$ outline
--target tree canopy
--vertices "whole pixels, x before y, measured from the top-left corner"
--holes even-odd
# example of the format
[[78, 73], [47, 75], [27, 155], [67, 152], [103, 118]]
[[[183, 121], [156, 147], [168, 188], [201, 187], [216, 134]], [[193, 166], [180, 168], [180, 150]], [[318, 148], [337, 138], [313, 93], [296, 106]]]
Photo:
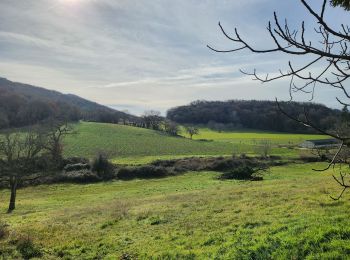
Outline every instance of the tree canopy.
[[[186, 106], [177, 107], [170, 109], [167, 113], [167, 118], [181, 124], [197, 124], [204, 125], [217, 130], [221, 130], [233, 128], [246, 128], [275, 131], [286, 132], [312, 133], [316, 131], [298, 123], [285, 116], [278, 110], [275, 102], [271, 101], [256, 101], [233, 100], [229, 101], [196, 101]], [[316, 122], [318, 122], [318, 126], [327, 129], [331, 129], [339, 119], [336, 117], [342, 113], [338, 110], [330, 109], [323, 105], [292, 102], [280, 102], [283, 109], [295, 117], [303, 117], [304, 106], [308, 109], [310, 118]]]

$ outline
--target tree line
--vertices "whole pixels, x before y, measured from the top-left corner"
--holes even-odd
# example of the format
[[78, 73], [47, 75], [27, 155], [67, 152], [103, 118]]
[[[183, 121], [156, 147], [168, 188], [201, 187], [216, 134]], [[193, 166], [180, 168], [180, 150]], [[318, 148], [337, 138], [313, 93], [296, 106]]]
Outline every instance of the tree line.
[[[189, 104], [190, 105], [176, 107], [168, 110], [167, 115], [168, 119], [181, 124], [195, 124], [206, 125], [217, 130], [223, 130], [233, 128], [245, 128], [285, 132], [312, 133], [316, 130], [308, 128], [289, 118], [283, 115], [276, 106], [276, 102], [270, 101], [257, 101], [231, 100], [229, 101], [196, 101]], [[308, 112], [308, 116], [321, 127], [325, 129], [331, 129], [338, 122], [341, 115], [341, 111], [329, 108], [321, 104], [290, 102], [279, 102], [285, 111], [296, 117], [304, 117], [305, 108]]]
[[149, 110], [144, 112], [144, 113], [141, 117], [138, 122], [135, 126], [154, 130], [158, 131], [162, 131], [170, 135], [174, 136], [178, 136], [180, 132], [180, 126], [176, 123], [163, 117], [159, 111], [151, 110]]
[[194, 135], [198, 135], [199, 133], [199, 129], [193, 126], [187, 126], [182, 129], [180, 125], [174, 121], [171, 120], [165, 117], [161, 116], [161, 112], [154, 110], [148, 110], [144, 112], [144, 113], [141, 117], [136, 120], [138, 121], [129, 122], [129, 126], [130, 125], [137, 127], [149, 129], [166, 133], [167, 134], [173, 136], [179, 136], [183, 129], [186, 133], [187, 133], [190, 139], [192, 139]]

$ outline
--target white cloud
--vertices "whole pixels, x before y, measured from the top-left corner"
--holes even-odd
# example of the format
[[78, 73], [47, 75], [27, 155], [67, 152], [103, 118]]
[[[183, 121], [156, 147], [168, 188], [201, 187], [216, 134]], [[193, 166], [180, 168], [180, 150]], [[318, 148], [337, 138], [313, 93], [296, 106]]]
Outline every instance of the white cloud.
[[151, 106], [163, 111], [172, 106], [186, 103], [196, 99], [273, 98], [277, 95], [288, 96], [287, 87], [276, 87], [287, 84], [282, 81], [265, 88], [238, 72], [239, 67], [249, 70], [256, 67], [266, 73], [286, 64], [281, 62], [283, 56], [254, 56], [247, 52], [232, 54], [219, 54], [206, 49], [206, 43], [224, 49], [232, 47], [232, 43], [223, 37], [218, 28], [217, 23], [219, 19], [231, 34], [235, 26], [239, 27], [243, 35], [258, 45], [268, 43], [264, 28], [274, 9], [281, 10], [282, 16], [298, 12], [298, 18], [302, 19], [304, 15], [296, 6], [295, 1], [261, 0], [232, 1], [224, 0], [181, 0], [177, 1], [165, 0], [140, 1], [136, 0], [83, 0], [71, 2], [60, 0], [1, 0], [0, 5], [0, 52], [2, 59], [0, 63], [0, 76], [57, 90], [76, 94], [103, 104], [129, 106], [138, 111]]

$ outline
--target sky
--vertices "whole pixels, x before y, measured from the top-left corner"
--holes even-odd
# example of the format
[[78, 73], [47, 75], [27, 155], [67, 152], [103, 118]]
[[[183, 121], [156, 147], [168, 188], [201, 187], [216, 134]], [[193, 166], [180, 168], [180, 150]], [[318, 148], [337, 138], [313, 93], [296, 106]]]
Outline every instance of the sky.
[[[119, 110], [127, 110], [134, 114], [140, 115], [146, 110], [159, 110], [164, 114], [171, 107], [187, 104], [195, 100], [229, 100], [233, 99], [284, 100], [289, 100], [288, 80], [281, 80], [266, 84], [262, 84], [239, 72], [239, 68], [250, 72], [255, 68], [262, 73], [274, 73], [280, 68], [286, 68], [288, 59], [285, 55], [255, 55], [246, 51], [222, 54], [211, 51], [205, 46], [208, 44], [219, 49], [228, 49], [236, 47], [222, 35], [218, 26], [219, 20], [229, 34], [237, 27], [242, 36], [256, 46], [268, 46], [271, 42], [265, 29], [268, 21], [273, 18], [273, 11], [277, 11], [281, 18], [288, 18], [292, 26], [304, 20], [310, 30], [314, 22], [307, 14], [298, 1], [292, 0], [230, 0], [51, 0], [0, 0], [0, 76], [13, 81], [31, 84], [66, 93], [76, 94], [82, 97]], [[336, 108], [335, 92], [326, 88], [321, 88], [313, 100]], [[335, 24], [345, 22], [349, 19], [349, 14], [339, 9], [329, 8], [327, 19]], [[309, 100], [305, 95], [298, 95], [295, 100]], [[320, 0], [308, 0], [316, 7]]]

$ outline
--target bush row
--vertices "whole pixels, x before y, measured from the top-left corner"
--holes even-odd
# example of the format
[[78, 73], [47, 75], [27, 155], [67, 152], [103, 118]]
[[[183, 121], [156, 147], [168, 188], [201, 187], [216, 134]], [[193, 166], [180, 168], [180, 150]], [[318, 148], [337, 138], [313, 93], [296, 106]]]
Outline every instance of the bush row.
[[[284, 164], [277, 157], [266, 158], [248, 157], [244, 155], [237, 157], [194, 157], [181, 159], [167, 160], [159, 160], [147, 165], [139, 166], [120, 166], [111, 164], [105, 155], [101, 154], [90, 163], [88, 159], [75, 157], [66, 159], [62, 171], [58, 172], [46, 173], [38, 178], [33, 177], [31, 181], [23, 182], [22, 186], [56, 183], [89, 183], [112, 180], [123, 180], [160, 178], [177, 175], [190, 171], [217, 171], [223, 173], [221, 179], [233, 178], [238, 179], [248, 179], [252, 180], [253, 173], [258, 169], [267, 168], [271, 166]], [[242, 173], [245, 177], [240, 176]]]

